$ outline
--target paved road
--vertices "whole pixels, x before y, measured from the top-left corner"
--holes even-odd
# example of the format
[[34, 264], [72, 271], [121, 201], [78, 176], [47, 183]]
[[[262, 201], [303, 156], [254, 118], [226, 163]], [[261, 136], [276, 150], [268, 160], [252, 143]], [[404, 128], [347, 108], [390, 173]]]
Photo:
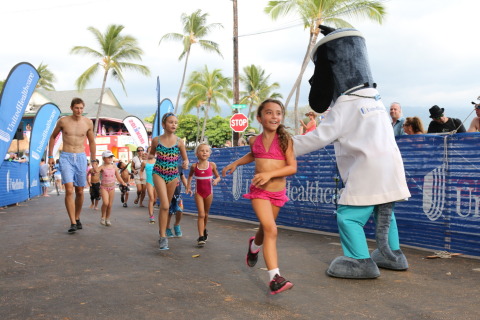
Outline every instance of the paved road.
[[65, 233], [69, 226], [62, 197], [37, 198], [0, 211], [1, 272], [0, 285], [0, 319], [187, 319], [191, 320], [202, 319], [480, 319], [480, 260], [461, 257], [449, 259], [424, 259], [428, 252], [404, 248], [411, 267], [407, 272], [382, 271], [381, 277], [375, 280], [351, 280], [330, 278], [324, 274], [332, 258], [342, 253], [338, 237], [281, 229], [278, 242], [281, 271], [284, 276], [296, 285], [291, 290], [274, 296], [268, 295], [266, 266], [261, 260], [255, 268], [248, 268], [244, 261], [248, 238], [255, 233], [254, 224], [213, 218], [209, 222], [209, 241], [204, 248], [196, 248], [196, 216], [185, 215], [182, 225], [184, 237], [170, 240], [170, 251], [162, 252], [157, 249], [157, 225], [148, 225], [146, 209], [137, 207], [122, 208], [117, 192], [111, 228], [99, 224], [100, 214], [88, 208], [86, 199], [82, 217], [84, 229], [72, 235]]

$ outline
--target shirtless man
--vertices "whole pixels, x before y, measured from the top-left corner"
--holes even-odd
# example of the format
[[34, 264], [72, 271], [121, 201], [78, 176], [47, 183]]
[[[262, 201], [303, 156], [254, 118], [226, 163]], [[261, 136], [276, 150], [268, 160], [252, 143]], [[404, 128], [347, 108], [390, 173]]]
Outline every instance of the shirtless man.
[[[84, 188], [87, 183], [86, 175], [87, 171], [87, 158], [84, 149], [84, 142], [86, 137], [89, 141], [90, 155], [91, 161], [96, 160], [96, 146], [92, 121], [82, 115], [85, 105], [82, 99], [78, 98], [74, 98], [71, 103], [70, 107], [73, 114], [62, 118], [58, 121], [49, 141], [49, 155], [52, 155], [56, 136], [62, 131], [63, 147], [63, 151], [60, 156], [60, 168], [62, 175], [62, 182], [65, 187], [65, 204], [71, 225], [67, 233], [74, 233], [83, 227], [80, 221], [80, 215], [84, 199]], [[53, 156], [49, 156], [49, 164], [54, 164]], [[72, 196], [75, 191], [75, 198]]]
[[480, 132], [480, 104], [475, 104], [474, 109], [475, 107], [476, 114], [477, 116], [473, 118], [469, 128], [467, 132]]

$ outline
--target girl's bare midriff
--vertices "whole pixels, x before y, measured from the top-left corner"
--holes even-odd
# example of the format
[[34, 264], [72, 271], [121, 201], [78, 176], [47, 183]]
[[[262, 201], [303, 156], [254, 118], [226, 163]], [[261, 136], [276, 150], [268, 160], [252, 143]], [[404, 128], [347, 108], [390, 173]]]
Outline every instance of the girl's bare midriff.
[[[268, 159], [262, 158], [255, 158], [256, 168], [256, 173], [261, 173], [268, 172], [283, 168], [287, 165], [285, 160]], [[270, 179], [267, 183], [258, 187], [271, 192], [282, 191], [286, 186], [286, 177], [275, 177]]]

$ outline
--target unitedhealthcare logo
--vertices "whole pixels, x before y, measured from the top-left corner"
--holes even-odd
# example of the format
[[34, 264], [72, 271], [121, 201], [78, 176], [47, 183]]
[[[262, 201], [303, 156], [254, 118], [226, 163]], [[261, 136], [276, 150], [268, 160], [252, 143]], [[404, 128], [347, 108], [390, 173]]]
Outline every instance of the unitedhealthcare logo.
[[441, 217], [444, 209], [445, 204], [446, 192], [446, 164], [441, 165], [430, 172], [424, 177], [423, 192], [423, 210], [429, 220], [434, 221]]
[[0, 140], [1, 140], [7, 143], [10, 142], [11, 138], [9, 133], [4, 131], [0, 129]]
[[31, 153], [31, 157], [35, 159], [35, 160], [39, 160], [40, 158], [39, 152], [38, 154], [36, 151], [32, 151]]
[[14, 180], [10, 178], [10, 170], [8, 170], [7, 173], [6, 178], [6, 182], [7, 192], [24, 189], [24, 185], [25, 185], [24, 181], [17, 179]]

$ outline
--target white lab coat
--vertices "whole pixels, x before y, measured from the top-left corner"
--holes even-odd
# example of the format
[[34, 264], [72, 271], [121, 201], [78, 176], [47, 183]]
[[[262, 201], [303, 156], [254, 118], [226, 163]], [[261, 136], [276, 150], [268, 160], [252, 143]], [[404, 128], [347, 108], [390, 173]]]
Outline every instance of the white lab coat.
[[[340, 96], [325, 118], [313, 132], [293, 137], [295, 155], [299, 156], [320, 149], [333, 142], [338, 168], [345, 187], [340, 196], [339, 204], [355, 206], [373, 205], [402, 200], [411, 196], [407, 186], [402, 158], [395, 140], [391, 123], [383, 103], [379, 100], [354, 96]], [[377, 89], [367, 88], [354, 92], [358, 95], [373, 97], [378, 94]]]

